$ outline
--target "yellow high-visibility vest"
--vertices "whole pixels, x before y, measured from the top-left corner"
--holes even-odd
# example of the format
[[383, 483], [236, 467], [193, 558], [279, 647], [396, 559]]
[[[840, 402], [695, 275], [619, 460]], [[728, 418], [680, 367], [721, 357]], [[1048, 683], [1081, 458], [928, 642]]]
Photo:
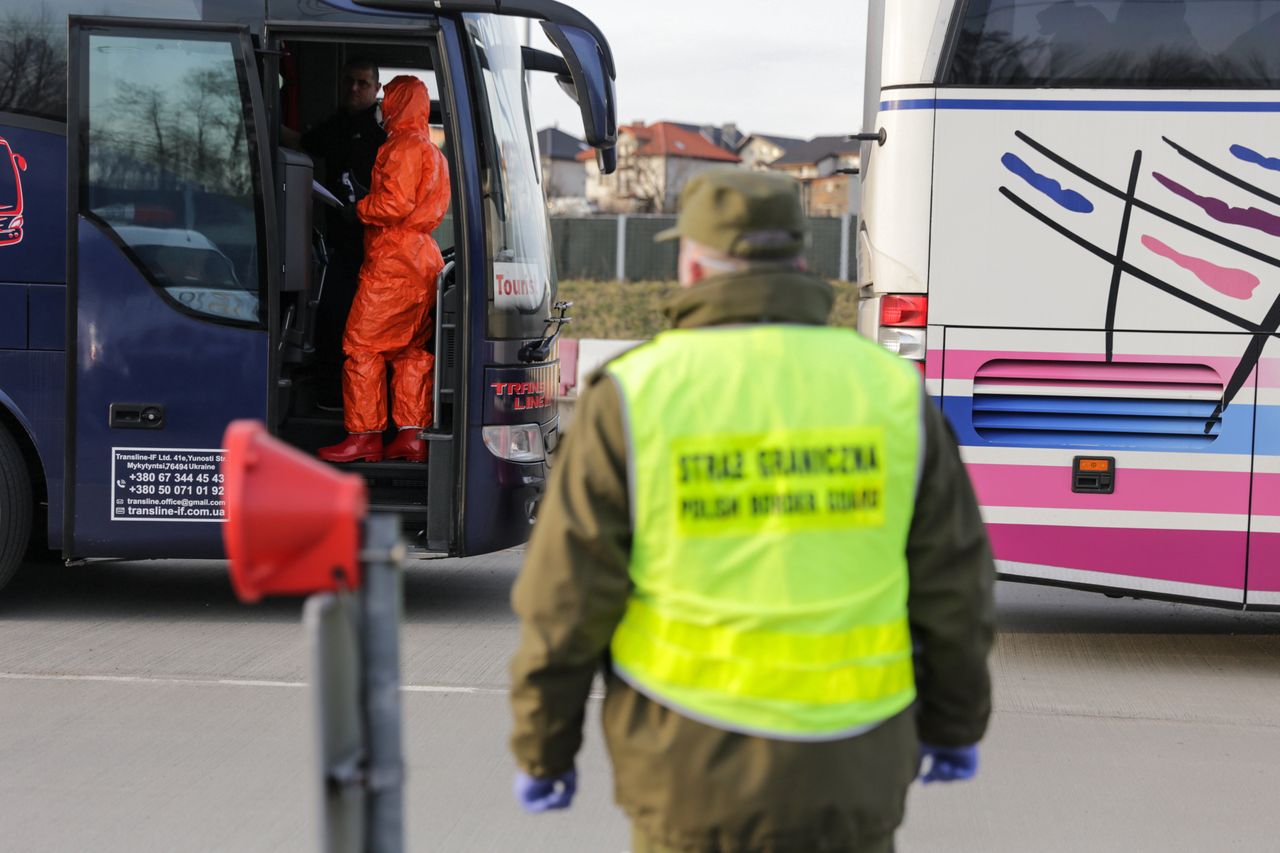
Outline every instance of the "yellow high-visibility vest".
[[719, 728], [783, 739], [831, 740], [861, 732], [905, 709], [916, 697], [907, 610], [908, 573], [905, 553], [923, 451], [921, 380], [915, 368], [847, 329], [772, 324], [670, 331], [614, 360], [607, 369], [621, 391], [629, 453], [628, 470], [633, 528], [630, 574], [635, 588], [611, 645], [613, 666], [622, 679], [663, 704]]

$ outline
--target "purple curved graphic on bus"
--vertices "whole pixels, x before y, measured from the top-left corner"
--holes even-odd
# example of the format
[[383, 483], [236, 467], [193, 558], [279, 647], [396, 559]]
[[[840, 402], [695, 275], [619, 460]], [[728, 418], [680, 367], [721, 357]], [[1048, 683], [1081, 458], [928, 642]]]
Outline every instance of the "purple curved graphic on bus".
[[23, 199], [21, 181], [21, 173], [28, 167], [25, 158], [12, 150], [9, 144], [4, 138], [0, 136], [0, 247], [15, 245], [21, 241], [23, 236]]
[[1073, 190], [1063, 188], [1060, 182], [1037, 172], [1020, 158], [1011, 152], [1006, 152], [1001, 159], [1002, 164], [1010, 171], [1022, 178], [1030, 185], [1050, 198], [1065, 209], [1079, 213], [1092, 213], [1095, 206], [1083, 195]]
[[1280, 171], [1280, 158], [1269, 157], [1242, 145], [1235, 144], [1230, 147], [1231, 154], [1241, 160], [1255, 164], [1274, 171]]
[[1280, 217], [1254, 207], [1246, 208], [1233, 207], [1220, 199], [1200, 195], [1158, 172], [1152, 172], [1153, 177], [1173, 193], [1199, 206], [1211, 217], [1220, 222], [1252, 228], [1274, 236], [1280, 236]]
[[1140, 240], [1146, 248], [1158, 255], [1172, 261], [1179, 266], [1191, 272], [1205, 284], [1220, 293], [1238, 299], [1246, 300], [1251, 298], [1254, 291], [1261, 283], [1258, 277], [1244, 270], [1220, 266], [1204, 259], [1184, 254], [1170, 247], [1156, 238], [1149, 235], [1143, 235]]

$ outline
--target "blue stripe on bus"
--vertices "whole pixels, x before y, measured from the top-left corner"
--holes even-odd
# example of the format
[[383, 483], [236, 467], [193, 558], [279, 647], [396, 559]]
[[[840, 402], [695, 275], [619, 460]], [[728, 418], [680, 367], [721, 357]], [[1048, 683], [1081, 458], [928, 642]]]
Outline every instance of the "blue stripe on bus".
[[1072, 100], [923, 98], [880, 102], [880, 109], [884, 111], [937, 109], [942, 110], [1007, 110], [1134, 112], [1280, 113], [1280, 102], [1202, 101]]
[[978, 397], [977, 410], [990, 414], [995, 412], [1082, 415], [1154, 417], [1170, 418], [1207, 418], [1212, 415], [1216, 400], [1193, 400], [1052, 396], [1044, 395], [998, 394], [983, 394]]
[[1258, 406], [1255, 429], [1256, 433], [1256, 447], [1255, 454], [1263, 456], [1280, 456], [1280, 406]]
[[[1254, 407], [1239, 403], [1230, 405], [1213, 435], [1204, 435], [1202, 425], [1198, 430], [1168, 431], [1172, 419], [1162, 418], [1151, 431], [1117, 432], [1115, 428], [1131, 429], [1142, 427], [1142, 419], [1118, 418], [1114, 415], [1099, 413], [1093, 415], [1094, 424], [1088, 423], [1090, 416], [1041, 416], [1035, 424], [1014, 419], [1004, 426], [980, 410], [976, 414], [987, 436], [980, 435], [974, 427], [975, 414], [971, 397], [943, 397], [942, 408], [953, 425], [960, 445], [1043, 448], [1082, 449], [1095, 452], [1110, 448], [1152, 451], [1248, 454], [1254, 450]], [[1258, 427], [1259, 453], [1280, 455], [1280, 407], [1259, 407]], [[1269, 435], [1263, 424], [1272, 424]]]

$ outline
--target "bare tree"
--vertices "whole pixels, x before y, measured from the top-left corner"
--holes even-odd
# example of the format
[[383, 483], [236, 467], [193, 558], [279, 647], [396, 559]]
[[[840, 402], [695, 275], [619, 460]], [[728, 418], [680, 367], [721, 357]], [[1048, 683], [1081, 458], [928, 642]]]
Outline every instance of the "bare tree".
[[9, 12], [0, 22], [0, 110], [56, 117], [65, 116], [67, 52], [64, 35], [54, 25], [47, 9], [41, 5], [38, 16], [24, 16], [18, 12]]
[[251, 192], [251, 171], [246, 149], [244, 119], [239, 86], [232, 67], [191, 69], [178, 85], [165, 88], [120, 80], [110, 100], [110, 108], [97, 111], [90, 122], [95, 182], [124, 187], [205, 191], [226, 196], [245, 196]]
[[624, 160], [620, 158], [618, 168], [621, 178], [627, 188], [624, 196], [633, 200], [634, 213], [654, 213], [663, 212], [665, 189], [663, 177], [664, 161], [660, 156], [631, 154]]
[[662, 211], [665, 199], [664, 160], [661, 156], [638, 153], [641, 143], [632, 136], [624, 134], [617, 147], [617, 167], [613, 175], [600, 177], [601, 184], [608, 191], [609, 199], [601, 205], [607, 209], [612, 207], [616, 212], [637, 213], [654, 213]]

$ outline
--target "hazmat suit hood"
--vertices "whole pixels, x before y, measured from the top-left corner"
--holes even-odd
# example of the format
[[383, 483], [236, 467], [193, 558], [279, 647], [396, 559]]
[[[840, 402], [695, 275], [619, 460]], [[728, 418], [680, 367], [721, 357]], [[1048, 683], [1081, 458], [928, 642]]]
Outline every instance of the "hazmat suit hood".
[[427, 130], [429, 124], [430, 108], [430, 97], [426, 85], [418, 78], [402, 75], [396, 77], [385, 85], [382, 109], [385, 129], [389, 132], [412, 128]]

